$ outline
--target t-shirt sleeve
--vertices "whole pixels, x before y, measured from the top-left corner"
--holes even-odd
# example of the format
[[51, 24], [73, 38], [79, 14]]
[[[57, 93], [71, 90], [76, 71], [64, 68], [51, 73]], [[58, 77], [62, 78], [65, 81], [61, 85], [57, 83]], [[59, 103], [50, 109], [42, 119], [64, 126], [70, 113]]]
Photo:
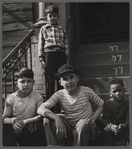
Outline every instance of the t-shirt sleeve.
[[10, 118], [12, 115], [12, 111], [13, 105], [12, 96], [9, 96], [6, 98], [4, 110], [2, 117], [2, 119], [8, 117]]
[[104, 102], [91, 88], [90, 93], [90, 99], [92, 103], [93, 103], [98, 107], [103, 106]]
[[44, 101], [44, 98], [40, 95], [38, 95], [37, 104], [37, 110]]

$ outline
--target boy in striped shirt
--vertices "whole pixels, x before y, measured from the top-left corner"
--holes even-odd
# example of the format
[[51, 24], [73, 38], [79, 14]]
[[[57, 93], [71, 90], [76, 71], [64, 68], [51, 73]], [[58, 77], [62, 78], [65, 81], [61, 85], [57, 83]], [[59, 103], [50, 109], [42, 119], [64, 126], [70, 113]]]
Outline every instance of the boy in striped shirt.
[[[96, 125], [95, 122], [102, 112], [103, 110], [103, 106], [104, 102], [93, 90], [88, 87], [80, 86], [78, 84], [79, 78], [78, 71], [76, 67], [72, 65], [64, 64], [64, 65], [60, 67], [58, 71], [59, 81], [61, 85], [64, 89], [60, 90], [52, 95], [49, 100], [48, 100], [44, 103], [42, 103], [37, 112], [41, 115], [45, 117], [45, 121], [44, 122], [46, 134], [47, 145], [50, 146], [66, 145], [67, 146], [73, 145], [74, 146], [88, 146], [91, 140], [95, 138], [95, 129]], [[64, 115], [54, 114], [50, 109], [58, 103], [60, 103], [61, 107], [64, 112]], [[97, 110], [93, 113], [92, 109], [91, 102], [97, 106]]]

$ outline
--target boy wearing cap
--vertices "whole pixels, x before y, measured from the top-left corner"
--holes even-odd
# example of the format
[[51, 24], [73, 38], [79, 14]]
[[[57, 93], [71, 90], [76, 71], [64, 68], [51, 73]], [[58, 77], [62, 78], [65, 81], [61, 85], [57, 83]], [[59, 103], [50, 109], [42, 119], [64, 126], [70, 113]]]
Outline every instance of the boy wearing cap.
[[[51, 5], [45, 10], [46, 12], [46, 16], [49, 23], [46, 23], [48, 24], [42, 26], [39, 33], [38, 48], [38, 54], [40, 61], [43, 65], [44, 69], [45, 81], [46, 95], [46, 99], [49, 99], [54, 92], [55, 80], [55, 74], [56, 74], [58, 69], [64, 64], [66, 63], [66, 59], [64, 41], [64, 32], [61, 27], [61, 26], [58, 25], [57, 21], [59, 17], [59, 10], [57, 6], [55, 5]], [[58, 89], [60, 89], [60, 85], [58, 81], [57, 80], [57, 85]]]
[[[70, 145], [77, 146], [86, 146], [90, 145], [90, 141], [94, 139], [95, 137], [95, 129], [96, 125], [95, 122], [102, 112], [103, 108], [104, 101], [98, 96], [96, 94], [93, 90], [87, 87], [81, 86], [78, 85], [79, 78], [78, 71], [76, 67], [72, 65], [64, 64], [64, 65], [60, 67], [58, 71], [59, 81], [61, 85], [64, 89], [60, 90], [52, 95], [52, 97], [44, 103], [42, 103], [37, 112], [41, 115], [45, 117], [46, 117], [44, 122], [46, 134], [47, 145], [50, 146], [55, 146], [59, 145], [72, 146]], [[64, 112], [64, 116], [62, 115], [52, 113], [50, 109], [58, 103], [60, 103], [61, 107]], [[97, 107], [96, 111], [93, 114], [91, 103], [94, 103]]]

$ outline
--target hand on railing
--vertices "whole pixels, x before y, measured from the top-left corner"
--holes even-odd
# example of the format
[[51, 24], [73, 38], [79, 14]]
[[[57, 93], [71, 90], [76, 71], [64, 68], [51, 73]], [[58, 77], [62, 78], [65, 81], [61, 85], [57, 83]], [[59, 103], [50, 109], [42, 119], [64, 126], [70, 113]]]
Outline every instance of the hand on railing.
[[41, 61], [43, 68], [45, 76], [48, 78], [48, 76], [46, 70], [46, 66], [44, 61]]

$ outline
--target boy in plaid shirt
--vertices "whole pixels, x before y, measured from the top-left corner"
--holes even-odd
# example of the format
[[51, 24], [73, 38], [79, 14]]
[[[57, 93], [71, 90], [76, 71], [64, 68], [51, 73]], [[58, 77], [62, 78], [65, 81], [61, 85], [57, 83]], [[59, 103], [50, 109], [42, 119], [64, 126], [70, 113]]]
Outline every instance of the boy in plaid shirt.
[[[59, 10], [57, 6], [55, 5], [51, 5], [45, 10], [46, 12], [46, 14], [47, 20], [50, 22], [45, 25], [42, 26], [39, 33], [38, 50], [38, 55], [41, 63], [43, 64], [44, 68], [45, 81], [46, 95], [46, 99], [49, 99], [52, 94], [54, 93], [55, 79], [55, 74], [56, 74], [58, 69], [64, 64], [66, 63], [66, 58], [64, 42], [64, 32], [61, 27], [57, 23], [57, 21], [59, 17]], [[57, 85], [58, 91], [60, 88], [60, 86], [57, 80]]]

